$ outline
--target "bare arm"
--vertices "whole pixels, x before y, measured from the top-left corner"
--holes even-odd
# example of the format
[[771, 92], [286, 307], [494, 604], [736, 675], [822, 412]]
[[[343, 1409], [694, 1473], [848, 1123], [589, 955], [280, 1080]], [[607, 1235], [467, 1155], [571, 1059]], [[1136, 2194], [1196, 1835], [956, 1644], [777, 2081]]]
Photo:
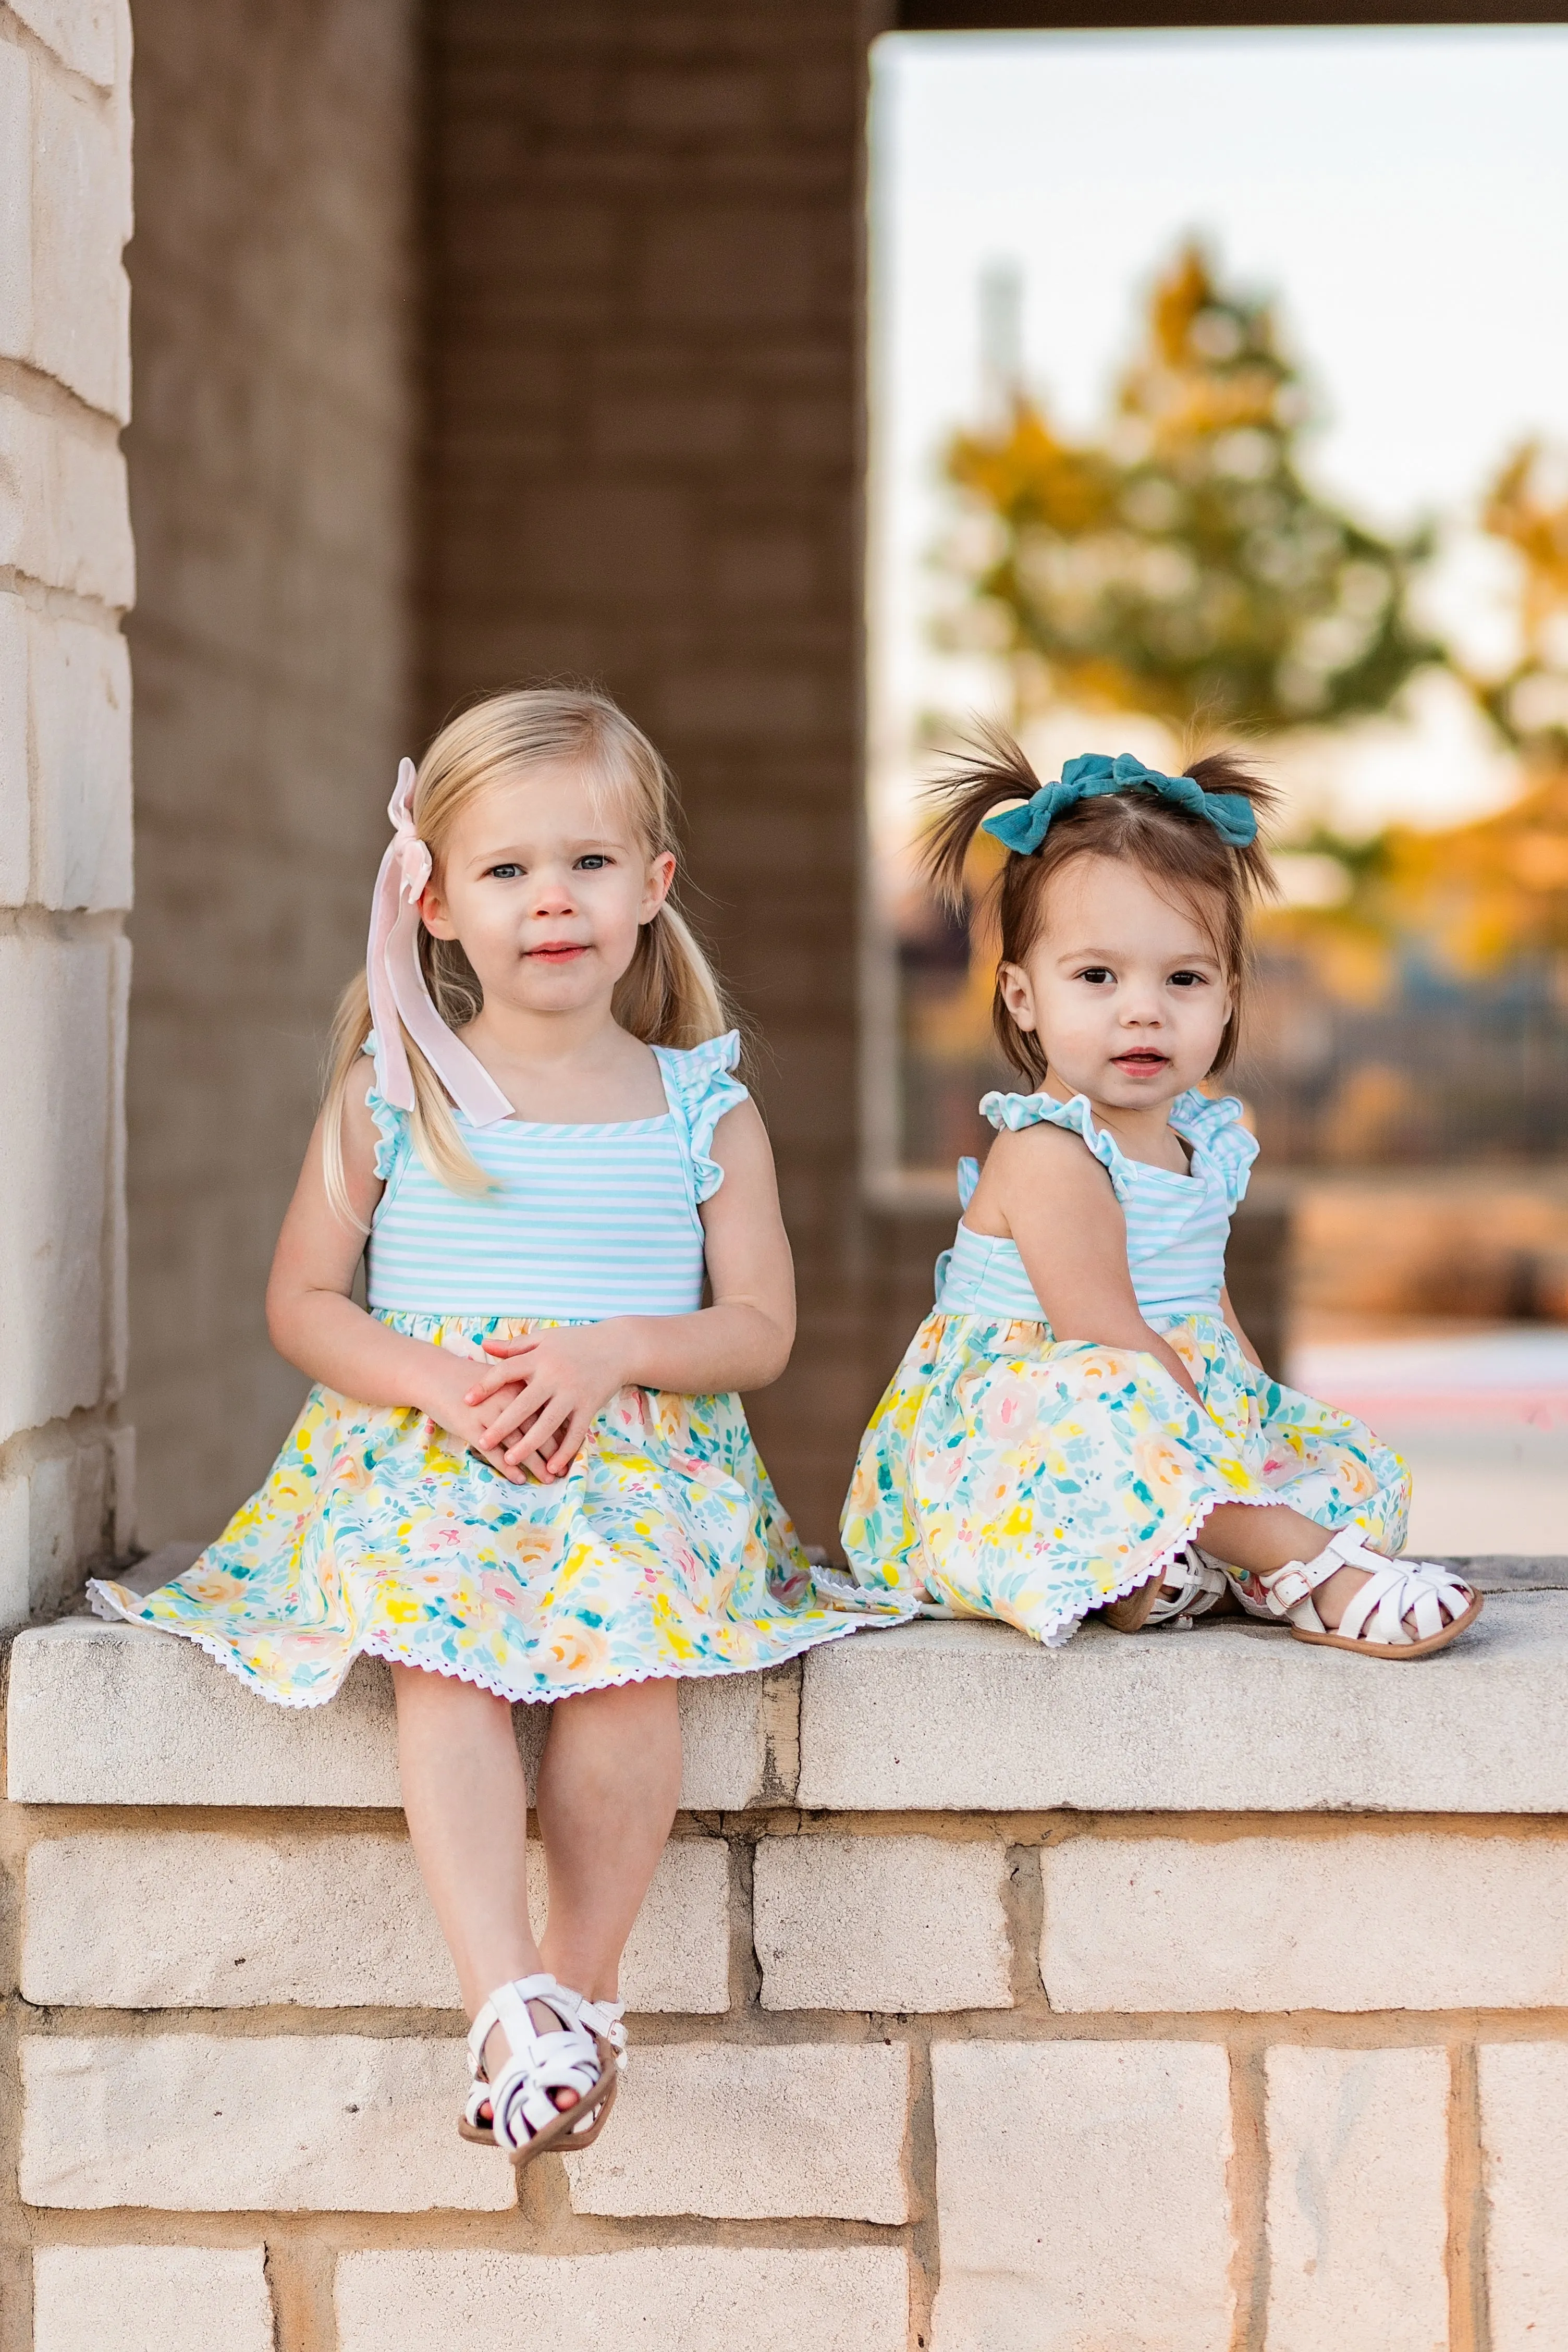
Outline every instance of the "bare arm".
[[710, 1305], [684, 1315], [621, 1317], [490, 1346], [499, 1364], [468, 1391], [477, 1405], [504, 1381], [523, 1381], [511, 1400], [487, 1408], [486, 1445], [504, 1447], [507, 1460], [532, 1465], [547, 1478], [563, 1475], [595, 1415], [621, 1387], [633, 1385], [686, 1394], [754, 1389], [775, 1381], [787, 1362], [795, 1334], [794, 1276], [767, 1134], [754, 1105], [748, 1101], [725, 1113], [716, 1129], [713, 1155], [724, 1171], [723, 1184], [702, 1208]]
[[[314, 1381], [368, 1404], [399, 1406], [425, 1412], [465, 1444], [480, 1451], [484, 1416], [465, 1402], [475, 1362], [392, 1330], [361, 1308], [349, 1296], [365, 1242], [365, 1230], [344, 1223], [327, 1198], [319, 1122], [279, 1235], [267, 1293], [268, 1328], [278, 1351]], [[348, 1194], [365, 1228], [384, 1189], [374, 1171], [376, 1129], [366, 1104], [350, 1099], [343, 1120], [343, 1162]]]
[[1151, 1354], [1194, 1399], [1197, 1393], [1190, 1374], [1172, 1347], [1145, 1322], [1138, 1305], [1128, 1266], [1125, 1222], [1108, 1175], [1077, 1136], [1044, 1124], [997, 1137], [968, 1216], [970, 1223], [985, 1232], [998, 1225], [1015, 1240], [1037, 1296], [1058, 1340], [1085, 1341]]

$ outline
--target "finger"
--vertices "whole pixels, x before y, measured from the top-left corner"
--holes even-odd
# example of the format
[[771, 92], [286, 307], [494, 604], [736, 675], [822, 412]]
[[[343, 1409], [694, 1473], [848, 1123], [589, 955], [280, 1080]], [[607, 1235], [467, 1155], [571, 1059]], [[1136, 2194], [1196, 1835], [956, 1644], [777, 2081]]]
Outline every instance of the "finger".
[[498, 1446], [533, 1420], [548, 1400], [549, 1392], [542, 1384], [534, 1384], [530, 1388], [520, 1391], [499, 1411], [489, 1414], [483, 1434], [485, 1444]]
[[468, 1393], [468, 1401], [478, 1402], [512, 1383], [520, 1381], [527, 1376], [512, 1360], [492, 1364], [476, 1364], [473, 1385]]
[[481, 1344], [488, 1354], [500, 1358], [512, 1357], [523, 1353], [538, 1345], [538, 1339], [531, 1335], [508, 1339], [497, 1335], [488, 1339]]
[[589, 1417], [580, 1411], [574, 1414], [564, 1435], [547, 1465], [547, 1476], [552, 1480], [564, 1475], [582, 1447], [589, 1424]]
[[541, 1410], [535, 1421], [525, 1433], [506, 1449], [508, 1459], [516, 1462], [531, 1462], [542, 1476], [548, 1452], [557, 1440], [563, 1425], [570, 1423], [574, 1409], [570, 1399], [551, 1399]]

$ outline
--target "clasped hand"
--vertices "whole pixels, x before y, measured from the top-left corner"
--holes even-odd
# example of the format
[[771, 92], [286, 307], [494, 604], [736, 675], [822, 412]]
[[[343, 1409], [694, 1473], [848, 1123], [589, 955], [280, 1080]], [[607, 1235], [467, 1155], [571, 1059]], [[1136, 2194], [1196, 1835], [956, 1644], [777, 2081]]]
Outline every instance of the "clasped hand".
[[517, 1339], [492, 1338], [483, 1343], [486, 1353], [495, 1359], [465, 1391], [464, 1405], [477, 1411], [480, 1421], [479, 1449], [511, 1475], [528, 1469], [546, 1484], [565, 1475], [597, 1414], [628, 1380], [624, 1342], [613, 1319], [593, 1325], [553, 1328]]

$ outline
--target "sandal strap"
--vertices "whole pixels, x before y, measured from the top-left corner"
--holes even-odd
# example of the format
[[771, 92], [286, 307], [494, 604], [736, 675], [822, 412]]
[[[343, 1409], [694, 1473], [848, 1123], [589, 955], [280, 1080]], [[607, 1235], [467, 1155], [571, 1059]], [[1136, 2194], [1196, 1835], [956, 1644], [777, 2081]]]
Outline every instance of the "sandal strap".
[[1313, 1591], [1345, 1564], [1331, 1545], [1310, 1562], [1289, 1561], [1279, 1570], [1267, 1574], [1255, 1571], [1253, 1580], [1262, 1589], [1269, 1613], [1311, 1632], [1325, 1630], [1311, 1598]]
[[[584, 2000], [548, 1974], [541, 1973], [498, 1987], [480, 2010], [468, 2036], [468, 2058], [475, 2084], [465, 2111], [470, 2123], [480, 2123], [479, 2108], [489, 2101], [495, 2144], [507, 2153], [515, 2153], [563, 2114], [552, 2094], [571, 2089], [584, 2102], [600, 2083], [603, 2068], [598, 2044], [577, 2016]], [[487, 2077], [484, 2063], [485, 2043], [498, 2025], [509, 2044], [509, 2056], [493, 2079]], [[559, 2031], [541, 2032], [532, 2022], [530, 2002], [544, 2007], [561, 2021]]]
[[[1429, 1639], [1444, 1631], [1446, 1610], [1449, 1622], [1463, 1615], [1474, 1597], [1469, 1588], [1436, 1564], [1382, 1561], [1349, 1602], [1336, 1629], [1346, 1641], [1366, 1641], [1391, 1647], [1408, 1646], [1415, 1641]], [[1407, 1616], [1414, 1618], [1415, 1632], [1413, 1637], [1404, 1622]]]
[[1200, 1615], [1214, 1608], [1228, 1588], [1223, 1570], [1206, 1560], [1194, 1546], [1187, 1545], [1161, 1572], [1161, 1590], [1149, 1612], [1147, 1623], [1154, 1625], [1184, 1614]]

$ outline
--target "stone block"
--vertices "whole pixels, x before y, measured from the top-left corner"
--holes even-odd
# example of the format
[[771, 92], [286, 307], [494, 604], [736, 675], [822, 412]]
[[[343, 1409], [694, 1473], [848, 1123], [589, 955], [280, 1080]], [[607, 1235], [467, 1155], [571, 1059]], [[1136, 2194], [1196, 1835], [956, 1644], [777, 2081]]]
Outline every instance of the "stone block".
[[0, 394], [0, 566], [11, 565], [33, 579], [120, 610], [130, 605], [134, 594], [134, 563], [129, 520], [125, 462], [111, 426], [42, 415], [10, 395]]
[[26, 1473], [28, 1490], [28, 1614], [35, 1619], [55, 1615], [80, 1583], [83, 1569], [103, 1565], [110, 1538], [107, 1446], [100, 1433], [89, 1433], [73, 1440], [68, 1433], [56, 1441], [58, 1449], [34, 1460]]
[[29, 1611], [30, 1489], [26, 1472], [19, 1469], [0, 1479], [0, 1633], [8, 1633], [27, 1623]]
[[106, 1171], [110, 1150], [111, 955], [107, 940], [0, 937], [0, 1013], [8, 1043], [0, 1068], [0, 1131], [6, 1143], [0, 1163], [0, 1441], [99, 1402], [104, 1380], [104, 1244]]
[[274, 2352], [274, 2325], [262, 2243], [241, 2248], [173, 2245], [39, 2246], [34, 2252], [33, 2352]]
[[339, 2036], [244, 2038], [164, 2033], [147, 2037], [24, 2038], [19, 2047], [24, 2103], [18, 2185], [25, 2204], [79, 2210], [130, 2206], [163, 2210], [499, 2211], [515, 2201], [514, 2176], [504, 2158], [461, 2141], [454, 2128], [467, 2079], [460, 2042]]
[[1183, 1839], [1073, 1839], [1042, 1855], [1046, 1893], [1040, 1973], [1053, 2009], [1068, 2011], [1259, 2011], [1535, 2007], [1568, 2005], [1568, 1842], [1419, 1832], [1405, 1835], [1357, 1832], [1329, 1837], [1234, 1838], [1215, 1844]]
[[[18, 597], [0, 593], [0, 906], [17, 907], [26, 903], [30, 894], [30, 770], [28, 742], [28, 656], [26, 611]], [[4, 60], [14, 53], [0, 45], [0, 101], [3, 98]], [[0, 171], [4, 171], [4, 122], [0, 121]], [[0, 256], [3, 252], [4, 224], [0, 221]]]
[[931, 2331], [933, 2352], [1222, 2352], [1233, 2338], [1232, 2233], [1226, 2178], [1232, 2152], [1227, 2053], [1216, 2046], [1160, 2042], [937, 2042], [932, 2049], [942, 2266]]
[[0, 42], [0, 357], [21, 360], [28, 356], [32, 337], [32, 182], [31, 73], [26, 51], [10, 42]]
[[[457, 1980], [406, 1840], [395, 1832], [286, 1831], [263, 1838], [226, 1831], [121, 1832], [37, 1840], [24, 1864], [22, 1981], [26, 2000], [40, 2005], [140, 2009], [269, 2005], [458, 2008]], [[667, 1848], [628, 1943], [623, 1971], [623, 1993], [631, 2010], [713, 2013], [728, 2008], [728, 1850], [720, 1841], [682, 1837]], [[536, 1928], [545, 1917], [543, 1856], [535, 1843], [529, 1853]], [[157, 1920], [156, 1936], [126, 1937], [125, 1920]]]
[[1446, 2269], [1448, 2059], [1441, 2049], [1334, 2050], [1279, 2046], [1267, 2053], [1268, 2298], [1266, 2338], [1271, 2352], [1344, 2352], [1344, 2347], [1375, 2346], [1378, 2352], [1448, 2352], [1448, 2293]]
[[32, 362], [64, 384], [88, 404], [123, 424], [128, 421], [130, 402], [129, 282], [121, 257], [132, 226], [127, 154], [112, 116], [52, 75], [36, 78], [33, 98], [33, 159]]
[[117, 629], [52, 615], [30, 614], [29, 619], [29, 675], [36, 830], [32, 897], [43, 907], [96, 911], [129, 908], [132, 894], [131, 676], [127, 644]]
[[[399, 1807], [391, 1682], [380, 1662], [362, 1660], [335, 1700], [320, 1709], [289, 1710], [263, 1702], [188, 1642], [145, 1628], [82, 1619], [35, 1629], [21, 1638], [13, 1654], [8, 1699], [7, 1785], [14, 1800], [36, 1803], [216, 1804]], [[779, 1773], [790, 1762], [795, 1669], [682, 1683], [680, 1696], [686, 1751], [681, 1803], [689, 1810], [718, 1810], [788, 1798]], [[519, 1706], [516, 1715], [525, 1758], [537, 1757], [547, 1709]]]
[[1480, 2113], [1487, 2213], [1486, 2238], [1491, 2352], [1545, 2352], [1545, 2347], [1568, 2342], [1568, 2237], [1563, 2223], [1568, 2210], [1568, 2047], [1563, 2043], [1483, 2044], [1479, 2053]]
[[554, 2256], [476, 2249], [363, 2252], [339, 2257], [335, 2285], [338, 2352], [437, 2352], [462, 2344], [488, 2344], [503, 2352], [546, 2345], [554, 2352], [906, 2352], [909, 2291], [907, 2256], [897, 2247], [784, 2248], [668, 2245], [608, 2252]]
[[868, 1633], [811, 1652], [805, 1664], [799, 1804], [829, 1810], [994, 1810], [1552, 1812], [1568, 1811], [1568, 1748], [1556, 1736], [1558, 1696], [1568, 1664], [1568, 1593], [1496, 1595], [1466, 1641], [1405, 1678], [1351, 1673], [1354, 1662], [1263, 1626], [1227, 1624], [1127, 1638], [1090, 1626], [1058, 1653], [1005, 1626], [941, 1621]]
[[681, 2043], [637, 2050], [619, 2093], [613, 2126], [590, 2150], [566, 2160], [574, 2206], [579, 2211], [620, 2216], [695, 2215], [730, 2219], [842, 2218], [895, 2224], [909, 2218], [902, 2154], [909, 2099], [908, 2048], [879, 2042], [760, 2046]]
[[106, 91], [116, 80], [116, 0], [10, 0], [11, 12], [50, 48], [65, 66]]
[[769, 2010], [826, 2009], [907, 2013], [1011, 2006], [1008, 1942], [1003, 1904], [1007, 1856], [998, 1841], [952, 1842], [930, 1837], [765, 1837], [756, 1849], [754, 1881], [755, 1946], [763, 1974], [762, 2002]]

